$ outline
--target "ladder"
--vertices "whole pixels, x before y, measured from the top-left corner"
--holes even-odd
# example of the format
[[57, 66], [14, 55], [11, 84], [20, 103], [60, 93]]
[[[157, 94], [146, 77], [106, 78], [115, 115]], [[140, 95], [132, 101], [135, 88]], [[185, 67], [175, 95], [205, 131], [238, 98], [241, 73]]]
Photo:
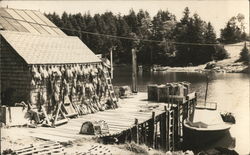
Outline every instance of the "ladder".
[[183, 104], [180, 104], [178, 101], [177, 105], [178, 113], [178, 135], [179, 139], [183, 138], [183, 112], [184, 108], [183, 110]]
[[113, 108], [117, 108], [117, 104], [118, 100], [115, 94], [113, 84], [112, 86], [112, 82], [108, 71], [106, 70], [104, 70], [104, 76], [106, 84], [108, 88], [108, 92], [112, 102], [114, 106]]
[[171, 107], [171, 110], [169, 112], [169, 116], [168, 114], [169, 119], [168, 124], [169, 122], [168, 126], [169, 124], [169, 136], [168, 134], [169, 138], [168, 136], [169, 142], [168, 142], [169, 144], [169, 149], [167, 150], [172, 151], [174, 151], [174, 142], [175, 144], [174, 139], [174, 135], [175, 137], [174, 132], [174, 123], [175, 125], [174, 118], [174, 111]]

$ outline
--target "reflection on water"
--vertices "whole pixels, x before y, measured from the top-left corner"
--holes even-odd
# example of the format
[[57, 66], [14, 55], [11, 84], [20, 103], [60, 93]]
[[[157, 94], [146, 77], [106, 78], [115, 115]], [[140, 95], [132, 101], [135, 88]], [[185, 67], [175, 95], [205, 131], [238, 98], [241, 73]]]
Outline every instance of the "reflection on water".
[[[232, 144], [227, 136], [210, 146], [220, 146], [224, 147], [233, 148], [240, 154], [249, 154], [249, 143], [250, 145], [249, 136], [250, 138], [249, 131], [250, 131], [249, 124], [249, 75], [245, 74], [231, 74], [215, 73], [209, 75], [210, 79], [208, 93], [208, 101], [214, 101], [218, 103], [218, 109], [221, 111], [225, 111], [234, 113], [236, 118], [236, 123], [230, 130], [231, 137], [235, 137], [235, 145], [228, 145], [228, 143]], [[206, 80], [206, 75], [203, 73], [194, 73], [172, 72], [138, 72], [138, 90], [142, 92], [147, 92], [147, 84], [160, 84], [168, 82], [187, 81], [192, 83], [191, 88], [192, 91], [197, 91], [199, 99], [204, 99], [205, 94]], [[113, 83], [118, 86], [125, 85], [131, 85], [132, 75], [130, 67], [124, 67], [120, 68], [114, 68], [114, 78]]]

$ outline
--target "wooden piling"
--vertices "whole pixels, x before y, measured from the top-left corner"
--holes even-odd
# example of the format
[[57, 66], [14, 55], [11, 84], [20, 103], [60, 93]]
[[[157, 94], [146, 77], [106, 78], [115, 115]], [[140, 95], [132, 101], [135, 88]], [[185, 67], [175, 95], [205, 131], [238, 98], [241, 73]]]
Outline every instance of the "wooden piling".
[[132, 49], [132, 83], [133, 81], [132, 86], [132, 91], [133, 93], [137, 93], [138, 92], [137, 87], [137, 63], [136, 52], [137, 50], [136, 49]]
[[165, 112], [162, 114], [161, 114], [160, 129], [160, 133], [161, 145], [160, 145], [162, 150], [165, 151], [167, 151], [167, 132], [168, 134], [167, 129], [167, 108], [165, 105], [164, 108]]
[[143, 123], [144, 125], [144, 131], [143, 135], [144, 139], [144, 144], [148, 145], [148, 129], [147, 131], [148, 123], [147, 122]]
[[143, 123], [141, 125], [141, 143], [146, 144], [147, 144], [146, 139], [146, 125], [147, 124]]
[[[155, 122], [154, 127], [155, 125], [154, 134], [154, 142], [155, 140], [154, 147], [152, 148], [157, 149], [158, 149], [158, 139], [157, 135], [158, 129], [158, 123], [160, 122], [156, 121]], [[159, 116], [159, 115], [158, 114], [158, 116]]]
[[136, 138], [134, 139], [136, 139], [136, 143], [139, 144], [139, 132], [138, 119], [135, 118], [135, 134]]
[[154, 148], [155, 148], [155, 112], [152, 112], [152, 117], [150, 122], [149, 123], [149, 142], [151, 147]]

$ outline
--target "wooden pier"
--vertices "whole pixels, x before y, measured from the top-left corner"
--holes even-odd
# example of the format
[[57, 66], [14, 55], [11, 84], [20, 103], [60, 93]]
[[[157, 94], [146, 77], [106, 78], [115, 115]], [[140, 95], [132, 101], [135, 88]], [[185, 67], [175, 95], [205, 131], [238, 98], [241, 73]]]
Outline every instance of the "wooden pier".
[[140, 144], [145, 144], [152, 148], [164, 150], [175, 150], [181, 140], [182, 136], [182, 121], [192, 112], [192, 108], [196, 100], [196, 96], [191, 94], [189, 96], [176, 99], [170, 104], [147, 101], [147, 93], [139, 93], [136, 95], [131, 96], [131, 98], [121, 99], [119, 102], [119, 108], [112, 110], [107, 110], [102, 112], [98, 112], [93, 114], [84, 115], [74, 119], [70, 119], [67, 124], [62, 125], [55, 128], [44, 127], [32, 128], [20, 128], [20, 130], [27, 130], [21, 133], [29, 136], [53, 141], [62, 142], [72, 141], [81, 139], [85, 138], [93, 138], [97, 136], [92, 136], [79, 134], [81, 127], [82, 123], [86, 121], [96, 121], [103, 120], [108, 123], [110, 134], [106, 135], [99, 136], [99, 138], [114, 137], [118, 139], [120, 143], [133, 141]]

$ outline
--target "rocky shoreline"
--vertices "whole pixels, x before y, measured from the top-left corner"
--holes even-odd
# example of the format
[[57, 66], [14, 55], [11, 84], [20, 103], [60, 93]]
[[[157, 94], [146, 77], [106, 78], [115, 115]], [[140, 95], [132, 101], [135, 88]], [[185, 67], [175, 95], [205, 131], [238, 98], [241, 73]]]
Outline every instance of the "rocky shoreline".
[[250, 67], [241, 63], [225, 64], [224, 65], [218, 64], [210, 65], [210, 63], [206, 63], [208, 64], [203, 65], [187, 67], [169, 67], [167, 71], [170, 72], [210, 72], [208, 71], [219, 73], [250, 73]]

